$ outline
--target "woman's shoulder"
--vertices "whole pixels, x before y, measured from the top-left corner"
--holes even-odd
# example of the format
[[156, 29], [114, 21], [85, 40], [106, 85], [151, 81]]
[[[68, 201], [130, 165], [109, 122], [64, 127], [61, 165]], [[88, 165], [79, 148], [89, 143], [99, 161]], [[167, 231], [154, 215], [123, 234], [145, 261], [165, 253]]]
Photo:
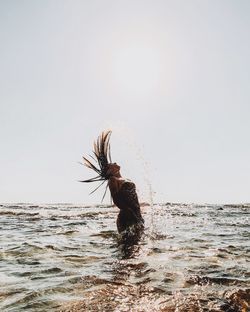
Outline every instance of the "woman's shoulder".
[[116, 193], [119, 190], [124, 190], [135, 189], [135, 185], [131, 180], [122, 178], [112, 177], [111, 177], [109, 181], [109, 185], [111, 188], [116, 190]]
[[124, 179], [123, 178], [122, 187], [127, 188], [135, 188], [135, 184], [130, 180], [128, 179]]

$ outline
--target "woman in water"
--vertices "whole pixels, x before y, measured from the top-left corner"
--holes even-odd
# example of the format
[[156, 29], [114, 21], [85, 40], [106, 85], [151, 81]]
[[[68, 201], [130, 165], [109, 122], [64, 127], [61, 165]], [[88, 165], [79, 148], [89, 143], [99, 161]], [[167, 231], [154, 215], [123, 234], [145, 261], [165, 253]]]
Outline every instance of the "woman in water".
[[98, 164], [98, 166], [93, 165], [87, 158], [83, 157], [86, 166], [98, 173], [98, 176], [80, 182], [90, 182], [103, 181], [92, 193], [96, 190], [106, 181], [108, 182], [103, 198], [104, 198], [108, 186], [110, 191], [113, 202], [120, 210], [117, 220], [117, 227], [119, 233], [129, 230], [134, 233], [137, 234], [143, 230], [144, 226], [144, 221], [141, 215], [140, 207], [136, 191], [136, 187], [134, 183], [123, 178], [120, 173], [120, 166], [115, 163], [112, 163], [111, 159], [109, 139], [110, 140], [111, 131], [107, 131], [101, 133], [96, 142], [94, 142], [94, 155]]

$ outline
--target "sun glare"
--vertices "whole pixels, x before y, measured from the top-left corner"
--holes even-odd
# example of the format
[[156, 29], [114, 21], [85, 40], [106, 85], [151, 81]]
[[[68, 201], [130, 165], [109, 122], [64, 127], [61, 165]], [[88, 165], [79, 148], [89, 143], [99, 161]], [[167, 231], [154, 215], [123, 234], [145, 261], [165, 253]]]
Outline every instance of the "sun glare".
[[113, 84], [117, 87], [119, 92], [123, 93], [141, 97], [150, 95], [156, 91], [160, 81], [161, 75], [161, 59], [159, 51], [149, 46], [128, 46], [118, 50], [115, 53], [112, 61], [113, 69]]

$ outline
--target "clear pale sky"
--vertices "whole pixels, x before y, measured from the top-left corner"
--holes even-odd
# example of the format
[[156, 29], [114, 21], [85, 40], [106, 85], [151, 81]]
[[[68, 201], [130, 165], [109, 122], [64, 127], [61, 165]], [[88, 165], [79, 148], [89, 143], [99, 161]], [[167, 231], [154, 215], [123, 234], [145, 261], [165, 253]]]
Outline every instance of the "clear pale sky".
[[250, 202], [250, 0], [198, 0], [166, 1], [128, 0], [124, 1], [82, 0], [64, 1], [0, 0], [0, 202], [61, 202], [100, 203], [102, 190], [89, 197], [89, 192], [96, 186], [76, 182], [92, 176], [88, 169], [78, 164], [82, 156], [91, 153], [93, 141], [103, 129], [113, 129], [111, 140], [113, 160], [121, 165], [123, 175], [136, 182], [140, 199], [149, 201], [151, 188], [155, 202], [164, 201], [207, 203]]

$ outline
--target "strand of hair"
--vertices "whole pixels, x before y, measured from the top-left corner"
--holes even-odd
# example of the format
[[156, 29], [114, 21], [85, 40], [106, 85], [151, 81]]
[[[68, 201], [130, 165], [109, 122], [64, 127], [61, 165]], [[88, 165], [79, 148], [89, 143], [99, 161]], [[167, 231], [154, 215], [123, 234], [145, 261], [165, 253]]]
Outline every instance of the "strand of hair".
[[90, 196], [92, 194], [102, 186], [106, 181], [105, 179], [102, 183], [89, 194]]

